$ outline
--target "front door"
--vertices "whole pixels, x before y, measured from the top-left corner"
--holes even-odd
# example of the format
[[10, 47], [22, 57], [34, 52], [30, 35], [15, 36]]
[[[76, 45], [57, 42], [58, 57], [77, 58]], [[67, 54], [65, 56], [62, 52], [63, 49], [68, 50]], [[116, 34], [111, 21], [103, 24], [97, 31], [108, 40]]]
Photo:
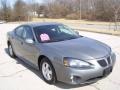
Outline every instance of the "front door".
[[22, 46], [23, 50], [23, 58], [24, 58], [30, 62], [34, 64], [36, 64], [38, 59], [37, 56], [37, 55], [39, 51], [35, 46], [35, 44], [30, 44], [25, 42], [27, 41], [24, 40], [28, 39], [32, 39], [34, 42], [34, 38], [31, 27], [27, 26], [24, 26], [24, 30], [23, 34], [24, 42]]

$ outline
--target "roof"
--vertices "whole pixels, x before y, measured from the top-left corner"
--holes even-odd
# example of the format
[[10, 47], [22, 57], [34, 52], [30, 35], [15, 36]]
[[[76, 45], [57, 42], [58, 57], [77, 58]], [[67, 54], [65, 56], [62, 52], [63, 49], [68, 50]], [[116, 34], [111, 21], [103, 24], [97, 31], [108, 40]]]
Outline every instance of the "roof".
[[58, 25], [62, 23], [52, 22], [35, 22], [31, 23], [24, 24], [24, 25], [28, 25], [32, 27], [42, 26], [47, 25]]

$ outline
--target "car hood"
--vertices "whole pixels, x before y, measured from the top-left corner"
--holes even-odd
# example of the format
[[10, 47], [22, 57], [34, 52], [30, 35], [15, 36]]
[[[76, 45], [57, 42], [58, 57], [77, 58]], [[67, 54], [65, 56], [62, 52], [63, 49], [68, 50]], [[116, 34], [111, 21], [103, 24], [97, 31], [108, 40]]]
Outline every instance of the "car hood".
[[46, 43], [44, 44], [45, 46], [46, 47], [50, 49], [51, 47], [51, 54], [54, 50], [57, 54], [58, 53], [62, 55], [62, 57], [70, 57], [79, 59], [84, 60], [88, 60], [101, 58], [110, 54], [111, 50], [110, 47], [105, 44], [100, 42], [96, 40], [91, 39], [86, 37], [82, 37], [82, 38], [75, 39], [63, 41], [50, 43]]

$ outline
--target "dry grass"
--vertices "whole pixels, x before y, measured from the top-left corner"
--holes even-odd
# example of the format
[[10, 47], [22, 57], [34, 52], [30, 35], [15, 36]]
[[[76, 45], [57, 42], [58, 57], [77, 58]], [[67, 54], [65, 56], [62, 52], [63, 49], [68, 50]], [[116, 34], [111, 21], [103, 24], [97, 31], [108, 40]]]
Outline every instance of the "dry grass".
[[[65, 24], [70, 26], [74, 29], [85, 31], [98, 33], [107, 34], [120, 36], [120, 30], [116, 31], [112, 30], [107, 30], [95, 29], [91, 28], [87, 29], [89, 28], [82, 28], [77, 26], [80, 24], [89, 24], [102, 25], [110, 25], [110, 23], [108, 22], [102, 22], [92, 21], [78, 20], [73, 20], [59, 19], [55, 19], [41, 18], [33, 18], [32, 22], [57, 22]], [[15, 24], [18, 23], [16, 24], [30, 23], [28, 22], [11, 22]], [[113, 24], [112, 22], [111, 24]]]
[[[56, 22], [65, 23], [69, 23], [73, 24], [71, 23], [82, 24], [91, 24], [102, 25], [106, 25], [115, 24], [111, 22], [112, 23], [108, 22], [103, 22], [97, 21], [93, 21], [79, 20], [72, 20], [62, 19], [64, 18], [60, 19], [56, 19], [42, 18], [33, 18], [32, 21], [35, 22]], [[120, 22], [119, 23], [120, 25]]]
[[120, 29], [119, 31], [109, 30], [105, 30], [93, 29], [83, 28], [78, 29], [76, 30], [84, 31], [97, 33], [106, 34], [113, 35], [120, 36]]

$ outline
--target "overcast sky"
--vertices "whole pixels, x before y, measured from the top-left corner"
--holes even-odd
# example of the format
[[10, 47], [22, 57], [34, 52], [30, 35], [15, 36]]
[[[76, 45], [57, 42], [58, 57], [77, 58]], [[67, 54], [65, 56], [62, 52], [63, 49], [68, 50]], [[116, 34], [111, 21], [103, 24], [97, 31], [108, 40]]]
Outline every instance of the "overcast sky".
[[[28, 3], [37, 2], [41, 3], [45, 0], [22, 0]], [[8, 0], [11, 1], [11, 4], [14, 4], [16, 0]]]
[[[25, 1], [27, 3], [33, 3], [31, 2], [35, 3], [34, 2], [42, 3], [46, 0], [22, 0]], [[13, 6], [16, 0], [8, 0], [10, 5]], [[0, 5], [1, 8], [1, 3]], [[1, 0], [0, 1], [1, 2]]]

